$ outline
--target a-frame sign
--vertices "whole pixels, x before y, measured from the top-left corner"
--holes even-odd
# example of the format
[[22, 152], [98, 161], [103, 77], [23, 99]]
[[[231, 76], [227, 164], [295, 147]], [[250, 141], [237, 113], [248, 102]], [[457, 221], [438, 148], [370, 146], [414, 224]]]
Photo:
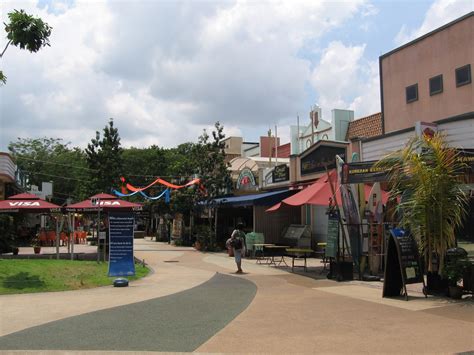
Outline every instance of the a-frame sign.
[[417, 283], [423, 283], [423, 292], [427, 298], [425, 284], [418, 251], [417, 245], [412, 235], [403, 229], [396, 228], [390, 230], [390, 235], [387, 248], [387, 254], [385, 262], [385, 266], [383, 292], [383, 297], [391, 297], [404, 295], [406, 300], [408, 299], [406, 284]]

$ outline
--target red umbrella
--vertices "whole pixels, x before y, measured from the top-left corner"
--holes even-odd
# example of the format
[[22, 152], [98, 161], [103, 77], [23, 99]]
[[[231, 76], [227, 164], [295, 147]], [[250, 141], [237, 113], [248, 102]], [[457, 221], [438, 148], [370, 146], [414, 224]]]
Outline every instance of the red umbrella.
[[[338, 187], [336, 179], [336, 171], [332, 170], [329, 175], [329, 179], [327, 175], [323, 175], [313, 184], [299, 192], [283, 200], [279, 203], [266, 210], [267, 212], [276, 211], [283, 205], [298, 206], [306, 204], [324, 206], [328, 206], [329, 198], [333, 197], [332, 191], [329, 180], [333, 183], [336, 190], [336, 201], [339, 206], [341, 205], [340, 201], [341, 201], [340, 189]], [[371, 188], [369, 185], [364, 185], [365, 196], [369, 196]], [[388, 198], [388, 193], [382, 191], [382, 199], [385, 204]]]
[[[108, 194], [102, 193], [93, 196], [89, 199], [73, 204], [66, 206], [67, 211], [72, 212], [97, 212], [100, 207], [100, 211], [115, 211], [113, 210], [122, 211], [137, 211], [142, 210], [142, 204], [134, 203], [123, 200], [121, 200], [115, 196]], [[98, 199], [98, 205], [92, 205], [92, 199]]]
[[41, 199], [37, 196], [32, 194], [26, 193], [22, 193], [10, 197], [9, 199], [0, 201], [0, 212], [26, 212], [31, 213], [54, 212], [60, 212], [61, 207], [55, 204], [46, 201]]

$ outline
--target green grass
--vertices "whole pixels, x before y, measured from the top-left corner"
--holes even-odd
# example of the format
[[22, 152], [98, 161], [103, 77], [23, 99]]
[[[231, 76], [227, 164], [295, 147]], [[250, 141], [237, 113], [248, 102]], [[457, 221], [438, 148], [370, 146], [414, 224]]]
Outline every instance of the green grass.
[[[112, 284], [115, 277], [107, 277], [108, 263], [98, 263], [94, 261], [47, 260], [22, 260], [0, 259], [0, 294], [31, 293], [85, 289]], [[150, 270], [138, 264], [135, 267], [136, 275], [132, 277], [128, 277], [129, 280], [135, 280], [146, 276]]]

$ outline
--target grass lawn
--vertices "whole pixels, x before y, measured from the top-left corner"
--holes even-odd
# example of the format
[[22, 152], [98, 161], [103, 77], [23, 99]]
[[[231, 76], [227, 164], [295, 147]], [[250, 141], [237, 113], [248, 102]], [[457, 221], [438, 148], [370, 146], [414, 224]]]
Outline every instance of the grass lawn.
[[[47, 260], [42, 259], [34, 260], [24, 260], [0, 259], [0, 294], [10, 294], [74, 290], [90, 288], [112, 284], [115, 277], [107, 277], [108, 263], [98, 263], [94, 261]], [[136, 276], [128, 277], [129, 280], [135, 280], [148, 275], [149, 269], [140, 265], [135, 265]]]

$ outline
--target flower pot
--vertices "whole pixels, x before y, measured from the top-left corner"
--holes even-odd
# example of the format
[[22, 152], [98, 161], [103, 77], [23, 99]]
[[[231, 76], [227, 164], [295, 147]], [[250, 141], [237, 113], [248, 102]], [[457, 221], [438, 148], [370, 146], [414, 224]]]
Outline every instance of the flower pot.
[[35, 246], [34, 249], [34, 253], [36, 254], [40, 254], [41, 248], [40, 246]]
[[449, 286], [449, 296], [454, 299], [461, 299], [463, 293], [463, 289], [459, 286]]

